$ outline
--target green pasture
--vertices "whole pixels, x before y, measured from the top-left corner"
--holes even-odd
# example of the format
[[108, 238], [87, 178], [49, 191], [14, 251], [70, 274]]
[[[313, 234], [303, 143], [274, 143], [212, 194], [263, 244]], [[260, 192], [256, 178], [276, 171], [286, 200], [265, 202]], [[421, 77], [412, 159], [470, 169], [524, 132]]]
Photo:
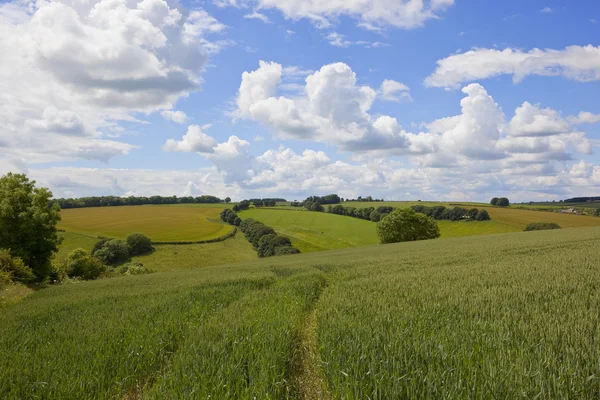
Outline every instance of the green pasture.
[[0, 324], [0, 398], [155, 399], [196, 399], [363, 398], [380, 399], [403, 398], [596, 398], [600, 392], [600, 366], [597, 340], [600, 335], [600, 272], [596, 251], [600, 244], [600, 227], [468, 237], [374, 246], [270, 258], [245, 263], [107, 279], [47, 287], [1, 309]]
[[143, 205], [141, 206], [128, 206], [67, 209], [61, 211], [62, 220], [58, 227], [66, 231], [115, 238], [126, 238], [130, 233], [137, 232], [142, 233], [148, 236], [154, 241], [160, 242], [181, 241], [199, 241], [217, 238], [227, 234], [232, 228], [219, 220], [219, 214], [223, 207], [212, 207], [188, 205], [183, 206], [165, 206]]
[[[256, 252], [251, 245], [239, 231], [235, 236], [224, 241], [214, 243], [179, 245], [166, 244], [160, 245], [154, 245], [155, 251], [147, 255], [133, 257], [133, 261], [140, 262], [151, 271], [168, 271], [211, 266], [258, 259]], [[70, 251], [80, 248], [90, 251], [98, 239], [93, 237], [67, 232], [61, 233], [63, 241], [56, 256], [57, 259], [66, 258]]]

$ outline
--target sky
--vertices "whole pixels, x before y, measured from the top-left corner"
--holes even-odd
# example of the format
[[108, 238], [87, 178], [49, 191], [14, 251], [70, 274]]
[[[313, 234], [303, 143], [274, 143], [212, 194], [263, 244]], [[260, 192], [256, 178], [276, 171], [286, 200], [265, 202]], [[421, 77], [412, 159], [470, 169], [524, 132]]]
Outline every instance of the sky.
[[0, 174], [11, 172], [25, 173], [59, 197], [155, 195], [197, 196], [207, 194], [238, 199], [257, 197], [282, 197], [291, 200], [337, 192], [342, 197], [370, 196], [392, 200], [455, 200], [486, 201], [495, 196], [507, 196], [513, 201], [545, 201], [600, 194], [600, 3], [596, 0], [486, 0], [207, 0], [185, 1], [155, 0], [96, 0], [32, 1], [0, 1]]

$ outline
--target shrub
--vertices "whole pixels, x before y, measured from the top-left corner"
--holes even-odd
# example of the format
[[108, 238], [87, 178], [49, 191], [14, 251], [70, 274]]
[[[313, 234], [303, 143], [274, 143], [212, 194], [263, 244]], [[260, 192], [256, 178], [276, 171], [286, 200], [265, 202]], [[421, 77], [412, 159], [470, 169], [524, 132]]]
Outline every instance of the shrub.
[[377, 224], [377, 233], [381, 244], [400, 242], [421, 240], [439, 238], [440, 232], [436, 222], [431, 218], [416, 212], [409, 208], [407, 209], [397, 209], [392, 212]]
[[79, 248], [74, 250], [67, 256], [66, 265], [66, 272], [69, 277], [78, 277], [87, 280], [91, 280], [96, 279], [104, 274], [107, 269], [105, 265], [96, 258], [92, 257], [83, 249]]
[[0, 271], [0, 289], [5, 286], [7, 286], [13, 283], [11, 274], [5, 271], [1, 270]]
[[271, 234], [263, 236], [260, 240], [257, 252], [260, 257], [269, 257], [275, 255], [276, 248], [283, 247], [291, 247], [291, 242], [289, 238], [277, 235], [278, 234]]
[[10, 251], [6, 249], [0, 249], [0, 271], [4, 277], [5, 280], [7, 275], [11, 281], [16, 281], [24, 283], [30, 282], [34, 280], [35, 276], [31, 268], [30, 268], [24, 264], [21, 258], [12, 256]]
[[142, 263], [136, 262], [130, 262], [115, 268], [114, 272], [121, 275], [139, 275], [151, 273], [151, 271], [146, 268]]
[[595, 216], [600, 216], [600, 208], [597, 208], [594, 213]]
[[504, 207], [508, 207], [510, 204], [509, 200], [507, 198], [503, 197], [498, 199], [497, 206]]
[[125, 241], [117, 239], [112, 239], [105, 242], [99, 249], [92, 253], [92, 255], [103, 263], [109, 265], [114, 265], [122, 263], [129, 259], [129, 247]]
[[379, 222], [381, 219], [381, 213], [380, 213], [377, 211], [372, 211], [369, 216], [369, 219], [374, 222]]
[[561, 228], [558, 224], [554, 223], [546, 222], [537, 222], [535, 223], [531, 223], [525, 227], [524, 231], [546, 230], [558, 229], [562, 229]]
[[489, 220], [491, 219], [487, 210], [483, 209], [479, 211], [476, 218], [477, 221], [484, 221]]
[[107, 242], [111, 240], [112, 239], [106, 238], [101, 238], [100, 240], [95, 243], [91, 251], [92, 256], [96, 251], [101, 249]]
[[478, 213], [479, 215], [479, 210], [475, 208], [471, 208], [473, 209], [468, 210], [467, 215], [471, 220], [476, 220], [477, 218]]
[[132, 233], [127, 237], [126, 241], [129, 248], [129, 255], [134, 256], [151, 253], [154, 249], [152, 245], [151, 239], [145, 235], [140, 233]]
[[290, 255], [295, 254], [299, 254], [300, 250], [294, 247], [288, 246], [281, 246], [283, 247], [278, 247], [275, 249], [274, 256]]

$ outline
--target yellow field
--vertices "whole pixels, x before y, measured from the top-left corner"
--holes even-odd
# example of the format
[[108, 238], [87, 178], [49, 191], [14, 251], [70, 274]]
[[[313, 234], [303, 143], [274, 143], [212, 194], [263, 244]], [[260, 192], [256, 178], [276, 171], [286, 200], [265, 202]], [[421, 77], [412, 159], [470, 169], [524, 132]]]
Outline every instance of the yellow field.
[[231, 231], [231, 227], [219, 221], [219, 214], [223, 207], [170, 207], [147, 205], [142, 206], [129, 206], [67, 209], [61, 211], [62, 220], [58, 227], [67, 231], [114, 238], [124, 238], [131, 233], [136, 232], [142, 233], [148, 236], [154, 241], [199, 241], [213, 239], [224, 235]]

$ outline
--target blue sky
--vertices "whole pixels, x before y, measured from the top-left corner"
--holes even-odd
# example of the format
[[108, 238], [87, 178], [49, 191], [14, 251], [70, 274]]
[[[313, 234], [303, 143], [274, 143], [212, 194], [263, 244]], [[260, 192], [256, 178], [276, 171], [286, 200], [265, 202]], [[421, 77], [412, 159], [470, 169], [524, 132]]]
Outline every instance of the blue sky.
[[[366, 194], [395, 200], [414, 199], [484, 200], [502, 194], [519, 201], [555, 199], [600, 193], [600, 169], [596, 152], [600, 137], [600, 3], [593, 1], [563, 1], [353, 0], [336, 4], [314, 0], [222, 0], [193, 2], [104, 0], [85, 3], [67, 1], [55, 2], [0, 2], [0, 51], [9, 58], [0, 68], [0, 123], [0, 172], [26, 172], [59, 196], [112, 195], [228, 195], [234, 198], [281, 196], [291, 198], [335, 192], [347, 198]], [[173, 111], [181, 118], [170, 120]]]

